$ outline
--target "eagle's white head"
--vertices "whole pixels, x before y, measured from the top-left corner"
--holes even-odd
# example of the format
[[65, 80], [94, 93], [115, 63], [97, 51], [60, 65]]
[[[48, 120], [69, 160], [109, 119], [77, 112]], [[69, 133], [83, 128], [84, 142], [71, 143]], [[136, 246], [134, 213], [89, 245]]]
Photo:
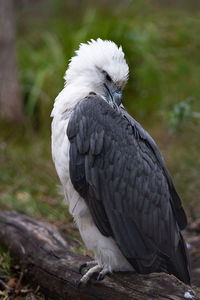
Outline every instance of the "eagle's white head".
[[110, 102], [115, 102], [119, 105], [121, 101], [121, 92], [127, 81], [129, 69], [125, 59], [123, 51], [121, 45], [119, 48], [113, 41], [101, 40], [99, 37], [96, 41], [94, 40], [89, 41], [87, 44], [81, 44], [79, 48], [76, 52], [76, 56], [72, 57], [68, 68], [64, 77], [66, 81], [66, 87], [71, 84], [76, 85], [80, 87], [87, 87], [91, 91], [99, 94], [104, 97]]

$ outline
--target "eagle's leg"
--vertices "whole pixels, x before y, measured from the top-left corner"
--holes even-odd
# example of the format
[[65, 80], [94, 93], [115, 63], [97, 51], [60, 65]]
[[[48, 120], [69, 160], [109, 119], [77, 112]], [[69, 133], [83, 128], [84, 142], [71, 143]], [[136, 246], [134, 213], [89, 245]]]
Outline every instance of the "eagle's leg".
[[103, 268], [98, 274], [98, 275], [96, 279], [98, 281], [103, 280], [106, 274], [110, 273], [110, 270], [107, 268]]
[[[88, 283], [91, 279], [93, 279], [97, 281], [103, 280], [106, 274], [110, 273], [110, 270], [106, 267], [103, 268], [103, 267], [97, 264], [97, 265], [89, 269], [82, 277], [78, 283], [78, 288], [80, 288], [84, 283], [84, 285]], [[90, 264], [90, 265], [96, 261], [91, 261], [93, 262], [89, 262]]]
[[94, 273], [98, 272], [103, 269], [101, 268], [103, 267], [101, 267], [98, 265], [97, 265], [93, 267], [88, 270], [82, 277], [78, 283], [78, 287], [79, 289], [81, 285], [86, 284], [87, 284], [89, 280], [90, 280]]
[[83, 269], [84, 269], [89, 266], [92, 265], [96, 265], [99, 263], [95, 260], [91, 260], [93, 261], [86, 262], [80, 265], [79, 269], [79, 273], [82, 275], [84, 275], [82, 273]]

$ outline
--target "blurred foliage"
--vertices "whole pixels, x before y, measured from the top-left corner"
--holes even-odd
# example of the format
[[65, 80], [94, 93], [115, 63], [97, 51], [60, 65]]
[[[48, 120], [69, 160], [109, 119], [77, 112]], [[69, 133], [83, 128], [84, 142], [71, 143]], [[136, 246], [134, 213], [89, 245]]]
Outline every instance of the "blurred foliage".
[[9, 253], [6, 252], [3, 247], [0, 246], [0, 273], [1, 277], [5, 277], [6, 279], [10, 274], [10, 269], [11, 261]]
[[1, 124], [4, 133], [3, 140], [0, 144], [0, 176], [1, 180], [0, 185], [0, 207], [6, 209], [13, 209], [33, 217], [47, 218], [51, 221], [68, 219], [64, 203], [62, 203], [62, 195], [59, 196], [59, 190], [57, 186], [55, 170], [50, 158], [50, 144], [44, 139], [38, 138], [33, 131], [25, 131], [24, 129], [16, 128], [15, 137], [14, 137], [12, 125]]
[[[198, 65], [200, 44], [199, 32], [200, 24], [199, 14], [189, 13], [178, 10], [157, 10], [150, 5], [151, 2], [136, 1], [123, 13], [123, 18], [118, 10], [101, 11], [90, 7], [72, 19], [66, 20], [64, 1], [59, 1], [56, 7], [52, 4], [51, 9], [55, 9], [55, 14], [44, 20], [40, 16], [36, 18], [20, 21], [18, 44], [19, 63], [22, 85], [25, 97], [26, 110], [28, 118], [35, 118], [40, 127], [49, 125], [50, 121], [49, 116], [52, 106], [52, 102], [63, 86], [63, 76], [70, 58], [81, 42], [86, 42], [91, 38], [95, 39], [99, 37], [115, 41], [118, 45], [122, 44], [130, 70], [130, 80], [124, 92], [124, 102], [127, 107], [137, 118], [141, 119], [157, 114], [161, 111], [168, 111], [171, 104], [179, 102], [189, 97], [199, 98], [200, 90], [199, 79], [200, 69]], [[26, 30], [24, 30], [24, 22], [26, 22]], [[62, 15], [59, 9], [63, 10]]]
[[175, 103], [173, 106], [171, 111], [169, 111], [168, 118], [169, 116], [170, 125], [172, 133], [175, 133], [182, 129], [183, 129], [183, 124], [186, 123], [191, 122], [196, 123], [200, 118], [200, 112], [198, 112], [192, 111], [192, 103], [194, 102], [194, 98], [191, 98], [191, 97], [187, 99], [186, 100], [179, 103]]

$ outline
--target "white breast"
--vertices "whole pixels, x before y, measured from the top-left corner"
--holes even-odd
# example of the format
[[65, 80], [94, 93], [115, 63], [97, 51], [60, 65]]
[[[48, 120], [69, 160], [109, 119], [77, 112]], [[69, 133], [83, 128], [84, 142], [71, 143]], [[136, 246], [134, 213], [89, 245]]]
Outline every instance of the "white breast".
[[[57, 99], [52, 112], [53, 119], [52, 124], [52, 156], [59, 177], [63, 187], [65, 197], [69, 206], [69, 210], [73, 217], [79, 229], [82, 238], [87, 248], [94, 252], [95, 259], [98, 261], [99, 265], [106, 266], [111, 271], [129, 271], [133, 270], [132, 266], [128, 262], [122, 254], [113, 238], [103, 236], [94, 223], [91, 215], [85, 201], [75, 190], [71, 182], [69, 171], [69, 153], [70, 143], [66, 133], [70, 116], [73, 108], [71, 106], [67, 106], [65, 101], [61, 102], [63, 94], [58, 95], [62, 96]], [[63, 105], [65, 102], [65, 108]]]

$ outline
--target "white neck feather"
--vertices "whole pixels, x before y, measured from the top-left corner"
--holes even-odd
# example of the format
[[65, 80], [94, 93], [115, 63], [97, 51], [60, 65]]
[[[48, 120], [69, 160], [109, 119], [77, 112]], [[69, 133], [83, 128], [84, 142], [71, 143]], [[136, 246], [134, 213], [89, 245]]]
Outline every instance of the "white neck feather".
[[51, 115], [51, 117], [55, 117], [61, 115], [66, 111], [69, 110], [69, 111], [73, 109], [76, 104], [82, 99], [88, 95], [91, 91], [94, 91], [91, 85], [87, 82], [83, 82], [83, 80], [79, 80], [78, 82], [76, 81], [72, 83], [72, 82], [66, 85], [63, 90], [59, 93], [55, 100], [53, 109]]

